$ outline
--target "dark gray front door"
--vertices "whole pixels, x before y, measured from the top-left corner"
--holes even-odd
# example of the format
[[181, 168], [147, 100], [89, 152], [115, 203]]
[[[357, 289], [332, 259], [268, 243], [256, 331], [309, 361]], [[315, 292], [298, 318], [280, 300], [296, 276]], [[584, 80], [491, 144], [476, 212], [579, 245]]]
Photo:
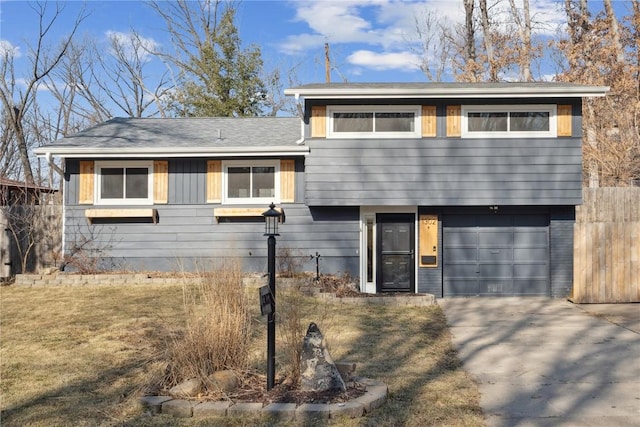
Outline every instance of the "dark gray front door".
[[548, 295], [550, 290], [548, 229], [549, 219], [547, 215], [503, 215], [490, 214], [486, 215], [446, 215], [443, 224], [443, 296], [480, 295]]
[[377, 292], [410, 292], [415, 289], [414, 284], [415, 269], [414, 262], [414, 223], [415, 219], [413, 214], [377, 214], [378, 242]]

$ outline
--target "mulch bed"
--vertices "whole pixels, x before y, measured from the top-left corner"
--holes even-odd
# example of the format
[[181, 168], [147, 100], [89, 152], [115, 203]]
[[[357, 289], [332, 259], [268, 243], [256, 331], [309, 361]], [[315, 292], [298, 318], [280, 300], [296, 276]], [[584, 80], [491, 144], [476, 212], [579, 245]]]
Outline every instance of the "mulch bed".
[[[208, 392], [196, 398], [201, 401], [231, 401], [236, 403], [241, 402], [259, 402], [266, 405], [272, 403], [294, 403], [298, 405], [309, 403], [323, 404], [330, 403], [343, 403], [365, 394], [367, 386], [353, 381], [346, 382], [347, 389], [343, 391], [334, 390], [321, 392], [303, 391], [289, 381], [284, 380], [276, 381], [273, 388], [267, 392], [266, 385], [266, 375], [251, 373], [242, 378], [242, 383], [236, 391], [226, 394], [218, 392]], [[154, 394], [163, 395], [163, 391], [155, 390]]]

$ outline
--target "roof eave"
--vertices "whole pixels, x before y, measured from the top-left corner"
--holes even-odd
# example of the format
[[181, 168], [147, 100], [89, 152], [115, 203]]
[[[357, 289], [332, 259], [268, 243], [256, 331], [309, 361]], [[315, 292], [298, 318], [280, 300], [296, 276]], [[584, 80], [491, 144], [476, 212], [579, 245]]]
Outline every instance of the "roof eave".
[[478, 88], [428, 88], [422, 89], [408, 88], [303, 88], [285, 89], [284, 93], [288, 96], [301, 96], [307, 99], [367, 99], [376, 98], [380, 99], [403, 98], [521, 98], [540, 98], [563, 97], [579, 98], [584, 97], [604, 97], [609, 90], [609, 86], [579, 86], [574, 88], [568, 87], [550, 87], [528, 88], [522, 87]]
[[117, 148], [93, 147], [53, 147], [41, 146], [34, 151], [38, 157], [45, 157], [49, 155], [64, 158], [87, 158], [92, 157], [125, 159], [130, 158], [155, 158], [214, 157], [247, 157], [265, 155], [278, 157], [308, 155], [309, 147], [305, 146], [235, 147], [220, 147], [215, 149], [200, 147], [190, 147], [178, 149], [174, 147]]

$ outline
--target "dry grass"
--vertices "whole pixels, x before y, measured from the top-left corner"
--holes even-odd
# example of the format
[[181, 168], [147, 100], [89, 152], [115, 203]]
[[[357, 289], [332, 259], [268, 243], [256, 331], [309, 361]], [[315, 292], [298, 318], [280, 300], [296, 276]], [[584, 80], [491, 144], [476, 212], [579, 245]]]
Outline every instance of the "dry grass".
[[239, 261], [231, 260], [212, 266], [209, 273], [203, 273], [195, 280], [185, 278], [182, 289], [185, 322], [167, 341], [167, 356], [168, 368], [162, 385], [169, 388], [188, 379], [199, 378], [205, 385], [210, 386], [208, 377], [217, 370], [231, 370], [239, 373], [246, 371], [249, 362], [248, 353], [251, 339], [250, 335], [251, 315], [246, 291], [242, 284], [242, 274]]
[[[0, 325], [1, 425], [6, 426], [140, 426], [268, 425], [255, 419], [195, 420], [146, 415], [138, 405], [139, 397], [165, 367], [157, 361], [172, 327], [185, 324], [182, 288], [178, 286], [106, 286], [73, 288], [0, 288]], [[323, 424], [346, 426], [414, 426], [437, 425], [484, 426], [477, 388], [461, 367], [452, 348], [442, 311], [436, 306], [428, 308], [384, 307], [354, 307], [321, 302], [305, 297], [300, 303], [306, 319], [317, 320], [315, 313], [332, 320], [330, 325], [319, 324], [331, 346], [333, 359], [358, 362], [358, 374], [384, 381], [389, 387], [389, 400], [384, 406], [360, 419], [331, 421]], [[264, 370], [266, 320], [259, 317], [257, 291], [250, 288], [249, 295], [256, 339], [249, 350], [249, 363]]]

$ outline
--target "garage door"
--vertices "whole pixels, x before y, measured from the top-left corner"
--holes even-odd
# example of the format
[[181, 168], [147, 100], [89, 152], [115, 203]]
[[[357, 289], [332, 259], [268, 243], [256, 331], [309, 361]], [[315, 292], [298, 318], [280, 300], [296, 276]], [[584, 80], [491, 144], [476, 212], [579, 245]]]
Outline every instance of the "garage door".
[[450, 215], [443, 217], [443, 296], [495, 295], [512, 296], [521, 295], [549, 295], [550, 284], [549, 273], [549, 243], [548, 234], [549, 218], [545, 215]]

